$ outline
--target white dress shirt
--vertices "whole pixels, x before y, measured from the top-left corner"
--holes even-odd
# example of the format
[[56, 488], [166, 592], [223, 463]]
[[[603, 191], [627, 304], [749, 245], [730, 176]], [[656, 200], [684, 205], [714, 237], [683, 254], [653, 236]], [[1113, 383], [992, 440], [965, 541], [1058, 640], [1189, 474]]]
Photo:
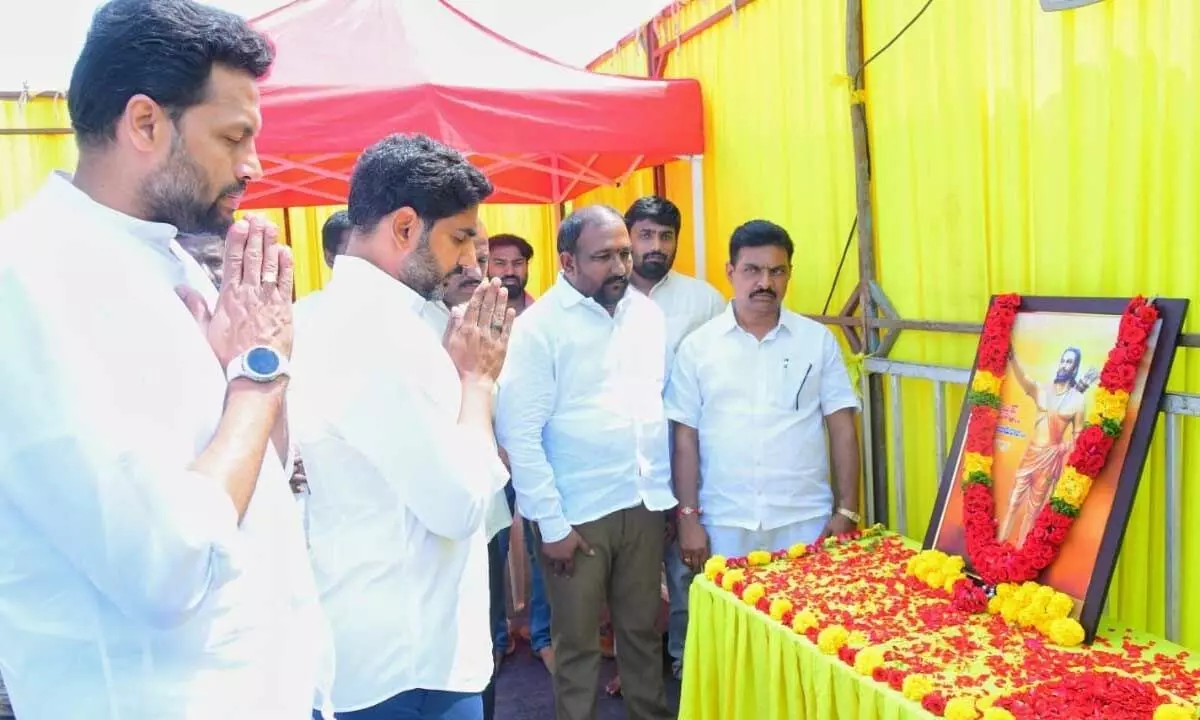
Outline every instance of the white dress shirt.
[[[490, 540], [506, 528], [511, 527], [513, 518], [508, 506], [508, 500], [502, 487], [490, 502], [485, 517], [484, 526], [485, 536]], [[451, 309], [442, 301], [426, 301], [422, 311], [422, 317], [435, 333], [436, 337], [440, 339], [444, 337], [451, 317]]]
[[645, 295], [628, 291], [612, 316], [591, 298], [585, 298], [561, 276], [556, 284], [515, 322], [501, 379], [497, 409], [497, 437], [508, 454], [521, 515], [537, 522], [547, 543], [565, 539], [574, 525], [592, 521], [617, 511], [643, 504], [650, 510], [667, 510], [676, 504], [671, 489], [666, 427], [662, 398], [665, 369], [665, 324], [662, 313]]
[[135, 219], [91, 201], [63, 175], [54, 175], [27, 206], [0, 225], [0, 462], [0, 665], [17, 714], [24, 720], [310, 719], [329, 644], [284, 467], [269, 447], [252, 498], [240, 524], [232, 501], [219, 481], [187, 469], [211, 440], [222, 414], [226, 388], [225, 372], [173, 288], [186, 282], [213, 299], [216, 291], [200, 266], [175, 243], [176, 228]]
[[699, 498], [705, 524], [757, 530], [769, 530], [830, 515], [833, 501], [824, 417], [842, 409], [859, 406], [833, 333], [820, 324], [783, 308], [779, 324], [760, 341], [737, 324], [731, 303], [725, 312], [686, 337], [677, 353], [665, 396], [668, 418], [698, 430], [701, 480]]
[[680, 344], [687, 335], [721, 313], [727, 304], [719, 292], [708, 283], [700, 279], [672, 271], [650, 289], [648, 295], [659, 307], [665, 316], [668, 359], [667, 367], [670, 367]]
[[411, 689], [469, 692], [483, 691], [492, 674], [487, 553], [483, 524], [488, 502], [508, 479], [490, 432], [458, 425], [462, 388], [453, 362], [421, 315], [424, 301], [412, 290], [359, 257], [342, 255], [321, 298], [297, 327], [289, 401], [296, 441], [308, 476], [311, 557], [321, 598], [333, 630], [338, 664], [332, 702], [339, 713], [368, 708]]

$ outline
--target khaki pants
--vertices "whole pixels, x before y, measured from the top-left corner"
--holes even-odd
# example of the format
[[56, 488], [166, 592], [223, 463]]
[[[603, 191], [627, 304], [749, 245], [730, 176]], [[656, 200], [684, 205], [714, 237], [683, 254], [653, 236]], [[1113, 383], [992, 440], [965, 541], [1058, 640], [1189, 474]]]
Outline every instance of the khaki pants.
[[617, 644], [620, 648], [617, 659], [627, 716], [632, 720], [664, 720], [673, 717], [666, 705], [662, 661], [662, 639], [657, 624], [661, 601], [661, 570], [663, 558], [664, 515], [639, 505], [575, 527], [594, 552], [594, 556], [576, 555], [572, 577], [554, 576], [544, 555], [539, 552], [553, 620], [551, 630], [556, 669], [553, 677], [557, 720], [594, 720], [597, 716], [596, 702], [600, 663], [599, 620], [604, 604], [608, 603]]

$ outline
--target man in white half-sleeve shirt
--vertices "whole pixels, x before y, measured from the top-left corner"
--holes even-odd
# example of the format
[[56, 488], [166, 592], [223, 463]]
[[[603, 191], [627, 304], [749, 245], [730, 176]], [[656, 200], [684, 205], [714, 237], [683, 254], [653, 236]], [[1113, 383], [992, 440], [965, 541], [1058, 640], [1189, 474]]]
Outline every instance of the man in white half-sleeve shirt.
[[[30, 202], [0, 226], [0, 547], [0, 662], [17, 716], [24, 720], [188, 720], [199, 718], [300, 720], [311, 716], [323, 645], [322, 619], [281, 452], [287, 448], [283, 403], [291, 341], [292, 263], [273, 226], [254, 220], [230, 224], [246, 184], [262, 175], [253, 140], [260, 126], [256, 81], [272, 63], [271, 45], [240, 18], [189, 0], [116, 0], [98, 10], [72, 77], [68, 102], [80, 154], [76, 175], [54, 175]], [[221, 293], [175, 240], [179, 234], [226, 234]], [[102, 294], [95, 291], [97, 267], [108, 272]]]
[[[671, 367], [674, 355], [683, 339], [693, 331], [721, 313], [726, 304], [724, 298], [709, 284], [701, 279], [681, 274], [673, 269], [682, 222], [680, 211], [670, 200], [656, 196], [638, 198], [627, 210], [624, 217], [632, 242], [632, 264], [631, 285], [654, 301], [664, 313], [667, 332], [667, 368]], [[674, 540], [675, 518], [671, 516], [668, 520], [668, 544], [665, 550], [665, 566], [669, 601], [668, 648], [675, 677], [680, 677], [688, 615], [688, 591], [692, 574], [681, 560], [677, 544]]]
[[337, 662], [333, 701], [338, 719], [480, 720], [482, 712], [480, 693], [489, 684], [493, 667], [489, 627], [487, 543], [483, 522], [490, 503], [509, 478], [495, 446], [492, 421], [493, 389], [503, 361], [513, 315], [499, 282], [479, 284], [464, 310], [456, 309], [444, 339], [421, 317], [424, 306], [455, 268], [474, 266], [479, 204], [493, 191], [490, 182], [457, 151], [423, 136], [392, 135], [364, 151], [353, 171], [347, 203], [352, 235], [321, 298], [297, 324], [293, 383], [289, 396], [297, 445], [306, 465], [309, 488], [309, 539], [318, 588], [333, 630]]
[[557, 241], [562, 273], [554, 286], [522, 315], [514, 329], [510, 354], [500, 384], [497, 418], [497, 438], [508, 453], [519, 509], [536, 525], [545, 582], [553, 618], [551, 630], [556, 661], [553, 673], [558, 720], [595, 719], [600, 654], [598, 616], [607, 600], [616, 634], [626, 710], [632, 720], [668, 718], [661, 667], [662, 639], [656, 627], [659, 609], [665, 511], [676, 505], [670, 490], [668, 447], [662, 397], [665, 369], [665, 327], [661, 311], [641, 293], [626, 293], [631, 261], [630, 241], [621, 214], [607, 206], [589, 206], [575, 212], [560, 224]]
[[[783, 227], [759, 219], [740, 226], [732, 234], [727, 271], [736, 296], [726, 312], [687, 336], [678, 351], [665, 397], [674, 435], [673, 476], [679, 502], [679, 542], [684, 563], [699, 572], [709, 553], [740, 557], [755, 549], [778, 550], [796, 543], [811, 543], [824, 534], [849, 532], [856, 527], [859, 458], [855, 419], [858, 403], [835, 339], [826, 327], [781, 307], [790, 277], [793, 244]], [[833, 463], [833, 487], [830, 480], [829, 456]]]

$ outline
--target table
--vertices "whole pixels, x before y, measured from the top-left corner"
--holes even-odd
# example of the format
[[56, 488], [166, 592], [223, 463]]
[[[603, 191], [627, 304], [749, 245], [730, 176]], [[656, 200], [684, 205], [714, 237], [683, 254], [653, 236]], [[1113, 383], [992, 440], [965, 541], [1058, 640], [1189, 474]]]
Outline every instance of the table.
[[[683, 720], [892, 720], [939, 715], [953, 698], [989, 699], [1010, 710], [1015, 718], [1100, 716], [1110, 720], [1153, 717], [1156, 705], [1200, 702], [1200, 669], [1185, 650], [1141, 633], [1104, 627], [1092, 647], [1067, 649], [1053, 646], [1034, 629], [1011, 626], [998, 615], [970, 615], [954, 609], [946, 592], [933, 590], [904, 574], [905, 563], [920, 547], [905, 538], [876, 529], [857, 539], [797, 558], [746, 568], [744, 585], [757, 582], [766, 588], [766, 599], [756, 608], [702, 575], [692, 583], [680, 715]], [[847, 648], [829, 655], [816, 646], [820, 630], [835, 623], [861, 634], [854, 643], [884, 650], [885, 663], [870, 676], [854, 668], [856, 652]], [[820, 626], [802, 634], [765, 612], [773, 599], [790, 600], [794, 615], [807, 609], [820, 619]], [[920, 675], [929, 693], [921, 705], [887, 684], [901, 689], [904, 675]]]

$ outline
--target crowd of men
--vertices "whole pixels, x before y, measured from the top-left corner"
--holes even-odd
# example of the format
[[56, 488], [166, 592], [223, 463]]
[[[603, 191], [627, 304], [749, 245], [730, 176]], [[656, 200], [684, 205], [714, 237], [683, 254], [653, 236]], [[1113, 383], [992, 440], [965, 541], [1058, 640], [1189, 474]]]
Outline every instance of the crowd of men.
[[[858, 402], [830, 331], [782, 307], [793, 267], [794, 242], [778, 224], [753, 219], [731, 233], [727, 268], [733, 299], [673, 269], [683, 219], [663, 197], [640, 198], [623, 214], [605, 205], [583, 207], [562, 220], [555, 239], [559, 275], [537, 301], [526, 290], [534, 248], [519, 236], [487, 233], [477, 213], [493, 186], [461, 153], [422, 135], [392, 135], [362, 152], [351, 177], [346, 210], [324, 228], [331, 282], [293, 305], [294, 260], [272, 223], [233, 216], [246, 185], [262, 175], [254, 144], [260, 125], [257, 84], [274, 61], [270, 43], [236, 16], [189, 0], [114, 0], [98, 10], [73, 73], [68, 101], [80, 153], [75, 174], [54, 174], [25, 206], [0, 224], [0, 667], [19, 719], [477, 719], [494, 715], [494, 677], [511, 647], [503, 593], [509, 529], [525, 534], [532, 573], [531, 645], [552, 676], [558, 719], [595, 719], [603, 616], [611, 618], [625, 709], [634, 720], [668, 718], [659, 617], [664, 573], [670, 598], [668, 653], [677, 675], [683, 661], [689, 582], [711, 553], [738, 555], [851, 530], [857, 523], [858, 452], [853, 415]], [[180, 242], [180, 237], [222, 235], [220, 270], [209, 271]]]

